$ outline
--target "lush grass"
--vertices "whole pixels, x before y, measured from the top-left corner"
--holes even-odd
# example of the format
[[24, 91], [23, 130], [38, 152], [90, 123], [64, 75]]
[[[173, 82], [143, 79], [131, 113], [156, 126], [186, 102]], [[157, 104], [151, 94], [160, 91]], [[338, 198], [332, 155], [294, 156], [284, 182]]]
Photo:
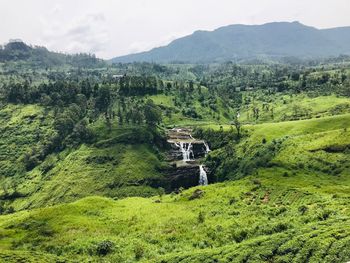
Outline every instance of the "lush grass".
[[[100, 197], [88, 197], [73, 203], [21, 212], [0, 217], [0, 250], [17, 252], [11, 257], [7, 251], [0, 255], [9, 262], [14, 262], [28, 253], [38, 253], [38, 262], [45, 262], [45, 258], [58, 256], [82, 262], [131, 262], [135, 261], [148, 262], [345, 262], [350, 259], [350, 213], [347, 207], [350, 196], [350, 174], [348, 146], [350, 142], [350, 135], [347, 129], [350, 115], [344, 115], [303, 121], [256, 125], [249, 128], [250, 137], [246, 137], [238, 144], [233, 145], [236, 154], [247, 162], [261, 158], [257, 153], [272, 144], [272, 140], [281, 141], [279, 147], [268, 160], [271, 165], [258, 165], [253, 173], [240, 180], [189, 189], [179, 194], [148, 198], [129, 198], [117, 201]], [[81, 161], [92, 155], [100, 156], [99, 150], [83, 146], [76, 152], [68, 154], [62, 163], [62, 168], [76, 165], [73, 173], [61, 172], [60, 181], [78, 174], [75, 181], [64, 182], [52, 181], [52, 185], [58, 185], [59, 192], [68, 185], [76, 191], [76, 198], [81, 197], [77, 194], [85, 188], [88, 196], [95, 193], [88, 190], [93, 182], [100, 189], [100, 180], [88, 181], [84, 175], [89, 173], [89, 165]], [[134, 181], [139, 179], [131, 176], [147, 169], [136, 161], [142, 148], [136, 148], [133, 153], [131, 145], [122, 167], [111, 168], [107, 174], [112, 175], [120, 168], [125, 173], [132, 169], [130, 177], [121, 179]], [[105, 257], [101, 255], [101, 247], [107, 244], [110, 249]], [[110, 147], [108, 154], [118, 156], [118, 148]], [[229, 148], [212, 151], [213, 156]], [[101, 174], [97, 177], [103, 182], [106, 178]], [[56, 193], [53, 188], [47, 188], [47, 192]], [[268, 139], [264, 145], [261, 141], [262, 137]], [[198, 189], [204, 192], [195, 194]], [[98, 171], [96, 163], [93, 170]]]
[[[1, 234], [0, 245], [1, 249], [18, 251], [29, 250], [72, 258], [82, 261], [89, 259], [125, 262], [132, 261], [138, 258], [142, 261], [149, 262], [211, 262], [216, 259], [222, 262], [257, 262], [268, 261], [285, 262], [293, 259], [299, 262], [344, 262], [350, 258], [349, 249], [350, 232], [348, 227], [350, 220], [347, 202], [350, 193], [349, 174], [336, 178], [329, 176], [316, 176], [312, 174], [298, 173], [289, 177], [283, 177], [284, 169], [261, 169], [258, 176], [250, 177], [234, 182], [213, 185], [201, 188], [204, 192], [202, 198], [190, 200], [195, 189], [188, 190], [179, 195], [171, 195], [163, 197], [160, 203], [153, 202], [159, 198], [146, 199], [132, 198], [116, 201], [104, 198], [90, 197], [74, 203], [0, 217]], [[110, 254], [99, 259], [97, 245], [104, 240], [113, 241], [114, 247]]]
[[[288, 136], [302, 135], [317, 132], [325, 132], [325, 131], [342, 129], [350, 127], [350, 114], [344, 114], [335, 116], [296, 121], [290, 121], [274, 123], [267, 123], [252, 125], [244, 125], [242, 129], [252, 133], [250, 139], [251, 140], [255, 140], [265, 135], [268, 139], [290, 135]], [[234, 127], [231, 125], [226, 125], [208, 124], [202, 126], [203, 128], [210, 129], [218, 130], [222, 128], [227, 131]]]
[[[244, 102], [240, 110], [240, 118], [241, 122], [247, 124], [252, 123], [281, 122], [285, 122], [289, 120], [296, 120], [326, 117], [335, 115], [346, 114], [350, 112], [350, 102], [349, 98], [334, 95], [311, 97], [305, 93], [297, 94], [291, 94], [279, 93], [267, 95], [260, 91], [243, 92], [243, 101], [249, 98], [249, 102]], [[204, 106], [198, 101], [198, 94], [194, 93], [191, 102], [194, 109], [200, 117], [198, 118], [191, 118], [183, 114], [182, 109], [187, 107], [185, 101], [181, 106], [175, 106], [174, 101], [174, 96], [166, 95], [162, 94], [151, 96], [150, 97], [156, 104], [171, 111], [171, 115], [169, 117], [164, 110], [163, 122], [167, 125], [190, 126], [199, 126], [211, 124], [215, 124], [224, 125], [232, 121], [237, 112], [237, 110], [230, 107], [218, 97], [216, 103], [216, 111], [213, 111], [208, 105]], [[253, 108], [259, 108], [259, 118], [256, 120], [253, 115]], [[207, 90], [203, 88], [203, 94], [207, 94]]]
[[[335, 176], [341, 173], [350, 173], [350, 167], [347, 160], [350, 158], [349, 154], [350, 136], [350, 114], [316, 119], [276, 123], [268, 123], [257, 125], [249, 125], [244, 127], [244, 137], [238, 142], [233, 141], [228, 143], [225, 147], [213, 151], [208, 159], [208, 165], [211, 166], [219, 180], [238, 178], [252, 173], [260, 167], [281, 167], [288, 170], [291, 173], [296, 170], [303, 170], [312, 173], [331, 174]], [[224, 130], [230, 131], [230, 126], [223, 126]], [[219, 130], [218, 126], [209, 125], [209, 127]]]
[[95, 139], [94, 143], [81, 145], [75, 148], [69, 148], [60, 152], [55, 152], [45, 158], [43, 162], [30, 171], [26, 171], [22, 159], [24, 154], [54, 133], [51, 112], [36, 105], [8, 105], [0, 111], [2, 116], [0, 142], [2, 146], [0, 150], [0, 194], [2, 201], [0, 201], [0, 211], [4, 206], [5, 211], [13, 209], [19, 210], [56, 204], [64, 202], [71, 202], [90, 195], [98, 195], [119, 198], [129, 196], [151, 196], [157, 194], [157, 190], [149, 186], [151, 182], [164, 176], [159, 171], [163, 165], [160, 159], [161, 155], [150, 144], [153, 134], [145, 127], [138, 127], [130, 125], [119, 126], [115, 122], [109, 129], [104, 120], [100, 119], [90, 127], [93, 131]]
[[6, 177], [15, 175], [23, 172], [24, 168], [21, 159], [25, 153], [34, 147], [40, 142], [44, 141], [55, 133], [51, 126], [53, 121], [51, 113], [36, 105], [7, 105], [0, 108], [0, 181]]
[[265, 137], [266, 139], [270, 140], [274, 138], [279, 138], [285, 136], [295, 136], [316, 133], [342, 129], [350, 128], [350, 114], [345, 114], [347, 115], [342, 115], [317, 119], [306, 120], [298, 121], [292, 121], [276, 123], [269, 123], [251, 126], [246, 126], [248, 130], [253, 130], [252, 136], [249, 140], [256, 141]]
[[[306, 94], [292, 94], [288, 95], [284, 94], [259, 95], [259, 92], [246, 92], [243, 98], [249, 98], [250, 102], [244, 105], [241, 110], [241, 121], [246, 123], [255, 122], [261, 123], [262, 122], [273, 122], [280, 121], [304, 119], [329, 116], [339, 114], [350, 113], [350, 99], [333, 95], [324, 96], [310, 97]], [[259, 119], [255, 120], [253, 113], [253, 108], [255, 107], [259, 109]]]
[[[185, 100], [176, 106], [174, 102], [175, 97], [174, 95], [170, 95], [158, 94], [160, 95], [149, 96], [153, 101], [163, 109], [163, 123], [168, 126], [187, 126], [200, 125], [210, 123], [228, 123], [230, 119], [233, 115], [233, 109], [229, 107], [218, 97], [215, 104], [217, 106], [215, 111], [208, 106], [201, 103], [198, 99], [198, 94], [192, 94], [191, 105], [189, 105]], [[189, 109], [187, 108], [192, 108], [196, 112], [198, 116], [194, 117], [186, 116], [183, 111]], [[206, 96], [209, 94], [206, 88], [202, 87], [202, 93]], [[170, 115], [167, 114], [167, 111], [171, 111]]]
[[174, 107], [174, 96], [164, 95], [166, 94], [161, 94], [157, 95], [149, 96], [149, 98], [153, 100], [155, 104], [170, 107]]
[[157, 169], [162, 165], [158, 159], [146, 145], [130, 145], [119, 144], [106, 148], [96, 148], [92, 146], [82, 145], [79, 149], [68, 152], [64, 152], [57, 156], [51, 156], [41, 165], [27, 175], [27, 179], [18, 185], [17, 190], [25, 197], [16, 199], [11, 205], [16, 209], [25, 209], [33, 207], [39, 207], [66, 202], [70, 202], [89, 195], [97, 195], [113, 197], [117, 198], [136, 195], [147, 196], [156, 194], [156, 190], [147, 186], [147, 180], [158, 178], [162, 176]]

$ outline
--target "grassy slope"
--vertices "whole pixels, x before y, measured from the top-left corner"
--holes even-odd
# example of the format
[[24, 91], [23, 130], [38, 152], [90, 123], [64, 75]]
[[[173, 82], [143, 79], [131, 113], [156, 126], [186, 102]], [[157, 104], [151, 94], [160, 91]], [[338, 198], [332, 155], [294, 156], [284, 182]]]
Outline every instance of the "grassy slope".
[[[260, 144], [262, 136], [269, 140], [289, 136], [283, 143], [282, 148], [272, 161], [278, 166], [271, 168], [260, 168], [256, 174], [237, 181], [218, 184], [198, 188], [206, 191], [201, 199], [189, 200], [195, 189], [188, 190], [178, 195], [163, 196], [161, 203], [155, 202], [158, 198], [130, 198], [118, 201], [97, 197], [89, 197], [74, 203], [19, 213], [0, 217], [0, 247], [8, 257], [12, 249], [20, 255], [24, 251], [32, 250], [44, 256], [57, 255], [82, 261], [89, 259], [99, 262], [104, 261], [130, 262], [137, 258], [146, 262], [295, 262], [344, 262], [350, 259], [350, 213], [347, 207], [350, 196], [350, 172], [347, 163], [349, 153], [345, 150], [338, 152], [326, 152], [324, 149], [330, 146], [347, 146], [350, 142], [349, 131], [343, 129], [349, 126], [350, 114], [334, 117], [304, 121], [258, 125], [251, 128], [251, 138], [241, 143], [247, 145], [246, 155]], [[110, 239], [115, 245], [113, 252], [103, 258], [98, 257], [96, 252], [99, 242]], [[315, 166], [319, 168], [328, 168], [334, 163], [344, 168], [334, 176], [326, 169], [318, 172]], [[298, 162], [309, 163], [314, 167], [299, 167]]]
[[[307, 109], [310, 115], [299, 118], [324, 117], [339, 114], [350, 113], [350, 99], [343, 97], [338, 97], [334, 95], [311, 98], [305, 94], [298, 94], [288, 95], [284, 94], [262, 95], [255, 91], [254, 93], [248, 92], [243, 93], [243, 98], [250, 98], [254, 97], [249, 104], [243, 106], [240, 113], [241, 117], [240, 118], [243, 123], [254, 123], [256, 122], [253, 117], [253, 107], [257, 107], [260, 111], [258, 123], [265, 122], [274, 122], [283, 121], [294, 114], [294, 108], [301, 109]], [[223, 103], [218, 97], [218, 112], [213, 115], [213, 112], [207, 107], [202, 107], [196, 97], [193, 101], [197, 113], [202, 116], [202, 119], [193, 119], [182, 115], [181, 111], [172, 114], [171, 118], [164, 116], [164, 123], [168, 125], [180, 125], [184, 126], [203, 125], [210, 123], [226, 123], [232, 119], [235, 113], [233, 109], [228, 107], [225, 108]], [[173, 97], [162, 94], [149, 97], [158, 105], [161, 105], [166, 107], [175, 108]], [[263, 104], [268, 105], [265, 109], [270, 109], [264, 111]], [[334, 110], [338, 107], [342, 108], [337, 112]], [[273, 119], [271, 116], [271, 109], [273, 109]], [[225, 117], [224, 113], [228, 114], [229, 118]]]
[[256, 143], [261, 142], [264, 137], [268, 141], [279, 138], [286, 137], [291, 137], [302, 136], [310, 134], [314, 134], [328, 132], [350, 128], [350, 114], [322, 118], [320, 119], [315, 119], [298, 121], [294, 121], [275, 123], [268, 123], [257, 125], [251, 125], [245, 126], [245, 129], [248, 130], [248, 133], [253, 133], [249, 139], [249, 143]]
[[38, 141], [42, 141], [51, 136], [55, 132], [52, 128], [52, 117], [50, 112], [46, 112], [43, 108], [35, 105], [9, 105], [1, 107], [0, 111], [0, 180], [6, 176], [13, 175], [24, 170], [19, 159], [30, 149], [36, 145]]
[[[260, 109], [260, 116], [259, 121], [280, 121], [289, 116], [293, 115], [294, 108], [301, 109], [308, 109], [310, 117], [321, 117], [333, 115], [335, 107], [340, 105], [345, 106], [342, 113], [349, 113], [350, 109], [350, 99], [343, 97], [338, 97], [334, 95], [326, 96], [320, 96], [312, 98], [304, 94], [282, 95], [278, 94], [267, 96], [257, 96], [257, 98], [253, 99], [250, 104], [243, 106], [241, 113], [241, 120], [244, 122], [253, 122], [252, 107], [254, 105]], [[269, 110], [264, 110], [262, 104], [268, 105]], [[244, 96], [250, 98], [252, 94], [247, 92]], [[271, 109], [273, 109], [273, 119], [271, 116]]]
[[[316, 174], [331, 174], [336, 175], [343, 172], [350, 173], [350, 166], [348, 162], [349, 156], [349, 150], [345, 150], [350, 146], [350, 114], [307, 120], [276, 123], [268, 123], [256, 125], [248, 125], [244, 127], [244, 132], [250, 135], [241, 140], [238, 145], [234, 144], [232, 146], [237, 156], [243, 159], [242, 163], [247, 167], [254, 168], [265, 165], [268, 166], [281, 167], [289, 170], [288, 172], [292, 173], [296, 170], [301, 170]], [[223, 157], [227, 151], [227, 147], [216, 151], [212, 152], [212, 156]], [[236, 178], [235, 171], [232, 171], [228, 178]], [[219, 129], [218, 125], [209, 125], [210, 128]], [[227, 130], [231, 129], [230, 125], [222, 127]], [[254, 169], [248, 169], [250, 174]], [[263, 143], [264, 139], [267, 142]], [[269, 150], [271, 148], [276, 150]]]
[[[252, 262], [261, 262], [272, 258], [278, 262], [293, 258], [300, 258], [295, 262], [340, 262], [350, 259], [349, 249], [350, 245], [350, 216], [347, 206], [350, 188], [348, 175], [337, 179], [321, 176], [317, 178], [307, 174], [298, 174], [289, 178], [284, 178], [280, 170], [260, 170], [259, 183], [251, 177], [235, 182], [214, 185], [204, 188], [205, 194], [201, 199], [188, 201], [194, 189], [189, 190], [178, 196], [166, 196], [161, 203], [155, 203], [154, 199], [131, 198], [118, 201], [95, 197], [90, 197], [74, 203], [1, 217], [0, 247], [4, 250], [31, 250], [56, 254], [81, 260], [92, 257], [97, 260], [96, 247], [99, 242], [109, 239], [116, 244], [114, 252], [106, 258], [110, 260], [125, 261], [135, 259], [135, 255], [141, 254], [144, 260], [153, 262], [168, 259], [163, 262], [211, 262], [215, 257], [222, 262], [230, 262], [230, 257], [237, 263], [248, 259]], [[328, 192], [339, 193], [334, 195]]]
[[54, 161], [55, 167], [45, 174], [41, 168], [51, 161], [49, 159], [42, 165], [27, 175], [27, 180], [16, 189], [22, 193], [28, 195], [24, 198], [17, 198], [12, 205], [17, 209], [23, 209], [44, 206], [66, 202], [70, 202], [89, 195], [97, 195], [113, 197], [117, 198], [136, 195], [147, 196], [156, 194], [156, 190], [146, 186], [143, 186], [146, 179], [155, 178], [160, 177], [160, 173], [155, 169], [161, 165], [156, 156], [144, 145], [130, 145], [119, 144], [106, 148], [101, 149], [91, 146], [83, 145], [78, 149], [66, 154], [61, 160]]
[[[193, 106], [198, 114], [202, 117], [200, 118], [193, 118], [186, 116], [184, 116], [180, 108], [175, 106], [174, 101], [175, 95], [168, 96], [164, 94], [160, 94], [158, 95], [154, 95], [149, 97], [158, 105], [169, 108], [172, 108], [172, 113], [170, 118], [165, 113], [163, 117], [163, 122], [167, 125], [175, 125], [188, 126], [199, 125], [209, 123], [226, 123], [230, 120], [224, 116], [230, 112], [232, 116], [232, 108], [226, 107], [221, 99], [217, 97], [217, 112], [213, 112], [209, 107], [202, 106], [195, 94], [192, 102]], [[206, 96], [209, 94], [208, 89], [202, 86], [202, 93]], [[186, 107], [183, 103], [182, 107]]]
[[108, 130], [103, 120], [96, 122], [92, 127], [97, 136], [97, 145], [82, 145], [76, 149], [69, 149], [62, 152], [49, 155], [44, 162], [31, 171], [26, 172], [21, 161], [21, 156], [38, 143], [54, 133], [50, 111], [46, 112], [44, 108], [36, 105], [9, 105], [2, 108], [0, 112], [1, 117], [0, 124], [1, 133], [0, 138], [0, 182], [0, 194], [4, 194], [4, 190], [10, 193], [16, 190], [21, 195], [13, 200], [9, 200], [7, 207], [11, 206], [16, 210], [38, 207], [72, 201], [91, 195], [98, 195], [116, 198], [128, 196], [149, 196], [157, 194], [157, 190], [147, 186], [148, 180], [161, 177], [159, 169], [162, 164], [152, 147], [141, 143], [130, 144], [126, 138], [130, 136], [140, 137], [138, 133], [144, 129], [130, 126], [119, 127], [115, 124]]

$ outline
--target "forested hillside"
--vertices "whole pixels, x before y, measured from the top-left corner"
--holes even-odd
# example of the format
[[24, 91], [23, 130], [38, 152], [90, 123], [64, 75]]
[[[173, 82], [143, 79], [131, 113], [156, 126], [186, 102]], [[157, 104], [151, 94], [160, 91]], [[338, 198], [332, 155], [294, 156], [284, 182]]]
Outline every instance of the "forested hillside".
[[136, 63], [108, 65], [89, 56], [75, 65], [78, 56], [65, 56], [62, 65], [47, 66], [43, 59], [34, 71], [29, 65], [39, 48], [17, 46], [1, 49], [0, 93], [0, 261], [7, 262], [292, 262], [346, 262], [350, 257], [348, 200], [350, 196], [350, 65], [343, 58], [321, 61], [272, 63], [172, 64]]
[[97, 59], [94, 55], [86, 54], [67, 55], [62, 53], [58, 53], [49, 51], [44, 47], [37, 46], [33, 47], [26, 44], [20, 40], [14, 40], [1, 47], [0, 45], [0, 63], [6, 62], [7, 65], [11, 63], [18, 64], [22, 64], [23, 62], [32, 69], [45, 67], [48, 68], [58, 66], [62, 66], [85, 67], [91, 68], [102, 67], [107, 64], [101, 59]]

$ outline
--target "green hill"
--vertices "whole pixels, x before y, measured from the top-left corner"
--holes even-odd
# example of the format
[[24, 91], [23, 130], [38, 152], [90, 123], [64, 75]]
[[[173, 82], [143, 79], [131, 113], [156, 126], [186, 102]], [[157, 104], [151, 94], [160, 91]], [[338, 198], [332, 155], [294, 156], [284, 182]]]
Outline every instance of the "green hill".
[[41, 152], [56, 135], [53, 118], [53, 111], [38, 105], [13, 105], [9, 104], [0, 110], [1, 119], [0, 124], [1, 129], [0, 140], [1, 147], [0, 164], [0, 197], [1, 211], [20, 210], [72, 201], [91, 195], [98, 195], [119, 198], [129, 196], [147, 196], [156, 195], [158, 190], [149, 186], [152, 182], [164, 178], [160, 171], [164, 165], [161, 160], [161, 155], [153, 148], [148, 138], [153, 135], [144, 127], [137, 127], [130, 125], [121, 127], [114, 125], [107, 131], [105, 124], [102, 120], [92, 124], [91, 129], [96, 137], [96, 142], [66, 149], [62, 151], [54, 151], [46, 156], [31, 169], [26, 167], [28, 157]]
[[[350, 234], [349, 230], [350, 216], [347, 206], [350, 190], [349, 146], [350, 136], [350, 114], [338, 116], [307, 120], [251, 126], [243, 128], [250, 134], [237, 144], [229, 144], [210, 153], [212, 159], [219, 155], [223, 162], [222, 168], [233, 159], [228, 153], [231, 146], [235, 155], [248, 161], [255, 161], [264, 156], [262, 149], [268, 148], [270, 141], [279, 141], [279, 145], [271, 157], [260, 164], [255, 163], [255, 170], [243, 179], [190, 189], [177, 194], [147, 198], [129, 198], [117, 201], [100, 197], [88, 197], [73, 203], [21, 212], [0, 216], [0, 258], [7, 262], [16, 262], [20, 258], [35, 258], [39, 263], [49, 259], [70, 262], [128, 262], [137, 260], [143, 262], [316, 262], [344, 262], [350, 259]], [[81, 157], [90, 150], [84, 146], [78, 150]], [[217, 169], [218, 175], [225, 169]], [[265, 144], [260, 141], [265, 138]], [[264, 165], [266, 161], [271, 165]]]
[[92, 68], [101, 67], [107, 64], [101, 59], [97, 59], [94, 55], [87, 54], [83, 54], [67, 55], [62, 53], [54, 52], [49, 51], [47, 48], [43, 47], [35, 46], [33, 47], [26, 44], [20, 40], [14, 40], [7, 43], [4, 47], [0, 46], [0, 63], [25, 63], [33, 68], [38, 67], [44, 67], [67, 66]]

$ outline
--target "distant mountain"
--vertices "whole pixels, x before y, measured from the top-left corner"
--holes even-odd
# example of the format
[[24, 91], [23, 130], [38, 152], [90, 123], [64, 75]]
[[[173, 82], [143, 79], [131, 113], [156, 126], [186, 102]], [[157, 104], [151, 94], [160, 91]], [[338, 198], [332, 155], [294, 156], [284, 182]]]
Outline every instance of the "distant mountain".
[[196, 31], [191, 35], [175, 40], [168, 45], [163, 47], [155, 48], [150, 51], [118, 57], [110, 60], [115, 63], [120, 62], [173, 62], [177, 61], [186, 62], [220, 62], [224, 61], [248, 59], [262, 57], [276, 58], [285, 57], [312, 58], [322, 58], [344, 54], [350, 54], [350, 27], [346, 27], [321, 30], [313, 27], [306, 26], [298, 22], [275, 22], [262, 25], [232, 25], [220, 28], [213, 31]]
[[48, 67], [55, 66], [70, 65], [78, 67], [93, 67], [98, 66], [107, 63], [102, 60], [97, 58], [93, 55], [87, 54], [81, 54], [69, 55], [61, 53], [53, 52], [49, 51], [44, 47], [35, 46], [35, 47], [30, 46], [20, 40], [10, 40], [10, 42], [3, 47], [0, 46], [0, 62], [24, 62], [34, 66]]

